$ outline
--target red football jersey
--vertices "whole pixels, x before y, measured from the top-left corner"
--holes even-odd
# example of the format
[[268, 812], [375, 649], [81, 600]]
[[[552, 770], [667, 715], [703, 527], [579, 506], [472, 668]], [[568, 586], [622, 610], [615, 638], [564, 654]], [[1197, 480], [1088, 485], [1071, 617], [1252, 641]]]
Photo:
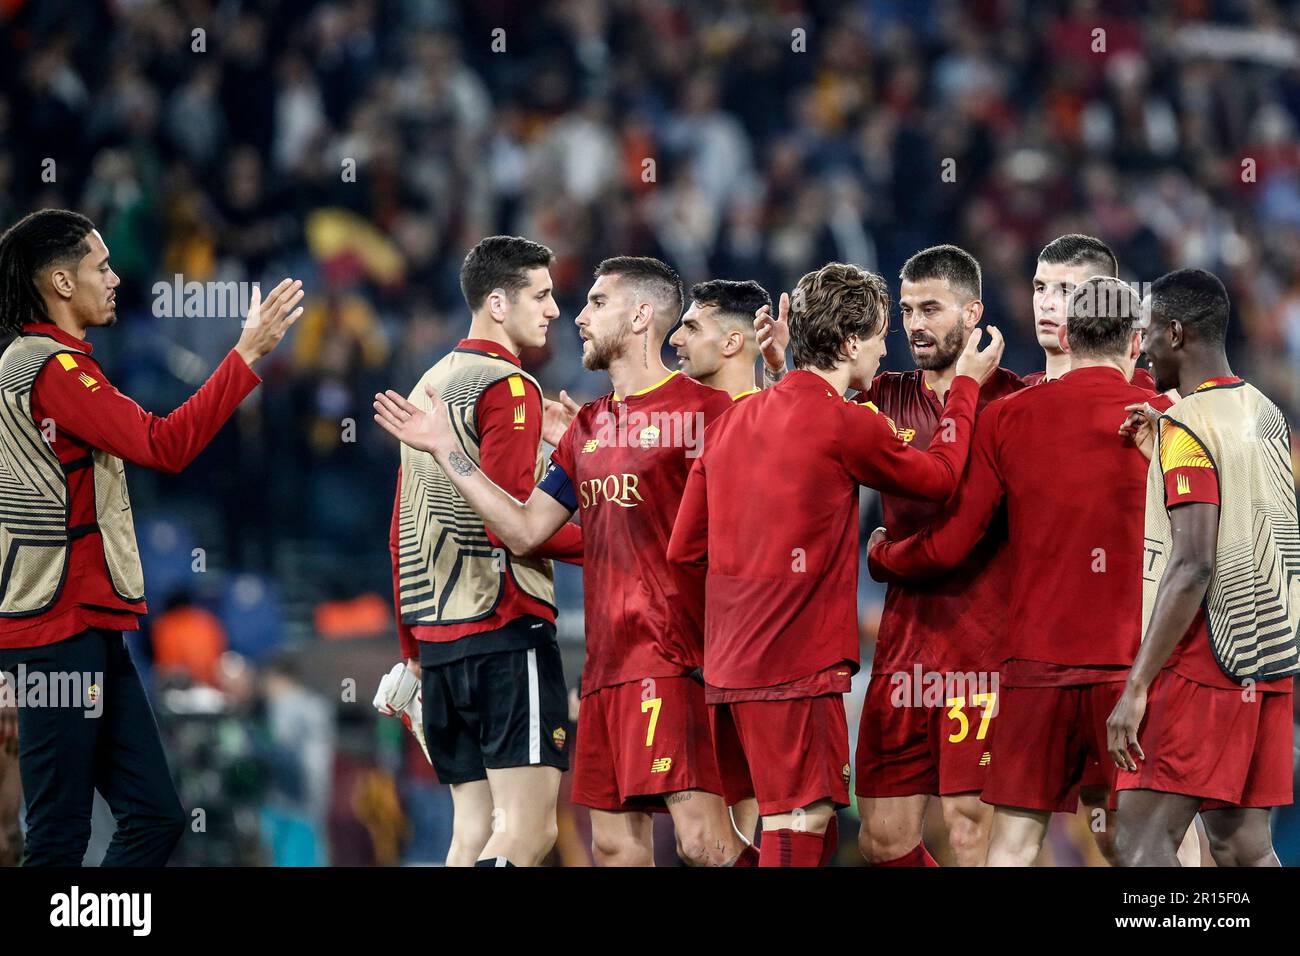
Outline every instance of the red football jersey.
[[[1154, 381], [1147, 369], [1136, 366], [1130, 380], [1130, 384], [1156, 391]], [[1022, 380], [1026, 386], [1040, 384], [1047, 379], [1045, 371], [1035, 371], [1022, 376]]]
[[[980, 418], [970, 464], [957, 496], [942, 518], [908, 539], [882, 542], [868, 556], [875, 576], [941, 573], [978, 542], [987, 521], [1005, 503], [1009, 516], [1008, 560], [1014, 577], [1011, 587], [998, 596], [1007, 637], [998, 656], [1019, 662], [1096, 669], [1130, 666], [1138, 648], [1141, 619], [1141, 578], [1135, 571], [1142, 559], [1147, 461], [1131, 442], [1117, 434], [1126, 406], [1151, 399], [1151, 391], [1128, 383], [1113, 367], [1082, 368], [993, 404]], [[1050, 683], [1049, 668], [1034, 668], [1033, 684]], [[1078, 684], [1114, 674], [1075, 675]], [[1008, 680], [1022, 683], [1023, 672]]]
[[657, 385], [619, 401], [611, 394], [582, 406], [552, 456], [552, 468], [539, 487], [580, 513], [584, 545], [583, 578], [587, 654], [582, 677], [582, 694], [629, 681], [686, 674], [702, 663], [687, 630], [665, 554], [689, 470], [703, 448], [705, 427], [734, 405], [727, 393], [701, 384], [677, 371]]
[[[917, 663], [934, 670], [971, 670], [987, 666], [990, 649], [1005, 635], [1006, 596], [1010, 580], [1001, 546], [1005, 539], [1005, 520], [1000, 516], [990, 527], [979, 547], [951, 575], [932, 581], [888, 585], [873, 663], [874, 672], [909, 671]], [[883, 373], [874, 380], [866, 398], [894, 422], [900, 436], [919, 451], [928, 449], [947, 412], [919, 370]], [[900, 540], [931, 524], [944, 510], [944, 502], [927, 502], [895, 494], [881, 494], [885, 525], [891, 539]], [[982, 384], [976, 413], [991, 401], [1024, 388], [1019, 376], [1001, 367]]]
[[815, 373], [797, 369], [775, 386], [745, 400], [710, 430], [705, 453], [692, 469], [673, 533], [669, 552], [688, 611], [705, 604], [704, 676], [710, 688], [768, 688], [804, 678], [847, 661], [854, 670], [859, 657], [856, 598], [859, 560], [858, 489], [859, 484], [941, 501], [950, 496], [960, 480], [971, 438], [977, 390], [975, 380], [960, 376], [953, 384], [949, 414], [953, 421], [951, 441], [940, 441], [926, 454], [901, 441], [883, 414], [846, 401]]

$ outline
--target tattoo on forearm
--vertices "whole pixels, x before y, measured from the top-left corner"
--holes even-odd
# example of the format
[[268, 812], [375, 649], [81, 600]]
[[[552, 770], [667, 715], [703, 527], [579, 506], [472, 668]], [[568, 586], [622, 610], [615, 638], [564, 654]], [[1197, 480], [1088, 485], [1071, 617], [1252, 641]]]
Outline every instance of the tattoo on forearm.
[[453, 451], [449, 457], [449, 463], [455, 473], [461, 476], [468, 476], [474, 471], [476, 467], [472, 461], [462, 453]]

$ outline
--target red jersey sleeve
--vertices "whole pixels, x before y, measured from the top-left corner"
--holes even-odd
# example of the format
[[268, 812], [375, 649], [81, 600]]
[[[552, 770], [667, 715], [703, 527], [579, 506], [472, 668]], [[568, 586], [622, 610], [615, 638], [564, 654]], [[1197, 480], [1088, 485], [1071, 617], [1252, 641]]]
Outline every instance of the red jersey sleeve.
[[399, 466], [397, 474], [397, 484], [390, 527], [389, 547], [392, 570], [394, 606], [397, 632], [402, 653], [404, 659], [419, 659], [418, 644], [412, 632], [411, 626], [403, 623], [399, 596], [400, 590], [399, 565], [400, 538], [399, 530], [402, 474]]
[[683, 616], [695, 632], [696, 639], [702, 645], [705, 599], [705, 585], [708, 563], [708, 501], [704, 456], [694, 462], [688, 476], [672, 530], [667, 555], [676, 580]]
[[882, 581], [900, 581], [943, 574], [961, 564], [983, 537], [1005, 494], [1005, 485], [998, 466], [996, 453], [1000, 402], [994, 402], [985, 408], [979, 419], [970, 463], [956, 495], [940, 518], [917, 533], [903, 540], [879, 542], [868, 554], [868, 569], [874, 579]]
[[242, 400], [262, 381], [233, 349], [208, 379], [185, 403], [164, 418], [151, 414], [108, 382], [100, 366], [88, 356], [63, 354], [48, 362], [39, 374], [32, 390], [43, 415], [54, 422], [55, 431], [64, 430], [87, 444], [137, 465], [170, 473], [180, 472], [205, 448]]
[[1216, 468], [1202, 445], [1190, 431], [1175, 422], [1161, 421], [1160, 464], [1164, 477], [1167, 509], [1191, 503], [1220, 504], [1220, 492]]
[[[521, 375], [510, 375], [486, 388], [479, 397], [476, 416], [480, 454], [480, 468], [489, 479], [520, 501], [527, 501], [535, 485], [536, 450], [541, 439], [542, 417], [541, 395], [535, 386]], [[582, 532], [578, 525], [567, 522], [533, 552], [535, 556], [582, 564]], [[488, 537], [494, 547], [505, 547], [489, 527]]]
[[850, 475], [859, 483], [886, 493], [919, 500], [942, 501], [954, 493], [965, 466], [971, 443], [979, 385], [970, 376], [957, 376], [950, 388], [944, 418], [931, 448], [924, 452], [913, 448], [899, 437], [892, 422], [871, 404], [844, 403], [841, 409], [841, 458]]

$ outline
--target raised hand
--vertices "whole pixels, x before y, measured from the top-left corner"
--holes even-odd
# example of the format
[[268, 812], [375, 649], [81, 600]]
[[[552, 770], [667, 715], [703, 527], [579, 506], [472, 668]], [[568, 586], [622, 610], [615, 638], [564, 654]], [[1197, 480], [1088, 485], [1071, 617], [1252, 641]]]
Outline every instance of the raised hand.
[[543, 415], [542, 436], [544, 440], [553, 446], [558, 446], [567, 427], [580, 409], [579, 404], [569, 397], [566, 391], [561, 390], [558, 401], [543, 398]]
[[441, 451], [449, 452], [458, 447], [450, 425], [447, 409], [434, 386], [426, 385], [425, 390], [430, 399], [432, 407], [427, 411], [420, 409], [398, 393], [390, 389], [381, 394], [376, 394], [373, 405], [376, 411], [375, 421], [398, 440], [413, 448], [435, 454]]
[[982, 330], [978, 327], [973, 331], [957, 361], [955, 371], [957, 375], [966, 375], [976, 379], [981, 385], [998, 366], [1004, 350], [1004, 340], [999, 330], [993, 326], [986, 327], [990, 337], [989, 345], [982, 350], [978, 348], [982, 335]]
[[288, 329], [304, 311], [298, 304], [304, 296], [301, 281], [286, 278], [277, 284], [263, 302], [259, 285], [254, 286], [246, 319], [235, 349], [250, 367], [256, 360], [269, 353], [283, 338]]
[[790, 340], [789, 319], [790, 299], [788, 293], [782, 293], [779, 300], [778, 316], [773, 320], [770, 306], [764, 305], [755, 314], [754, 326], [760, 351], [763, 357], [765, 366], [774, 373], [779, 373], [785, 370], [785, 350]]

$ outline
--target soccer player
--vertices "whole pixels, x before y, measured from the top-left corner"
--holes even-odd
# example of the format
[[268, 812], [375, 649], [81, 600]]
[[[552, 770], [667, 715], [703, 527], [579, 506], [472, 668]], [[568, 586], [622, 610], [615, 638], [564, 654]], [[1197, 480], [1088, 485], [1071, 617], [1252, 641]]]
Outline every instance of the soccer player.
[[1152, 456], [1147, 482], [1142, 588], [1143, 642], [1108, 722], [1108, 746], [1119, 771], [1117, 854], [1122, 865], [1174, 865], [1177, 843], [1199, 809], [1214, 859], [1219, 866], [1278, 866], [1269, 831], [1269, 807], [1292, 803], [1292, 677], [1300, 668], [1300, 546], [1288, 425], [1277, 406], [1252, 385], [1233, 375], [1224, 349], [1230, 304], [1220, 279], [1203, 270], [1185, 269], [1165, 275], [1152, 284], [1142, 342], [1159, 389], [1176, 388], [1185, 397], [1144, 427]]
[[[1070, 370], [1072, 358], [1061, 346], [1059, 330], [1065, 324], [1067, 303], [1075, 288], [1093, 276], [1119, 278], [1118, 260], [1110, 247], [1097, 238], [1081, 234], [1065, 234], [1049, 242], [1039, 254], [1033, 281], [1033, 304], [1037, 339], [1045, 354], [1046, 370], [1021, 376], [1026, 386], [1057, 379]], [[1080, 785], [1079, 802], [1102, 857], [1113, 864], [1114, 813], [1110, 808], [1110, 786], [1113, 776], [1109, 769], [1110, 760], [1098, 759], [1089, 763]], [[1154, 382], [1146, 369], [1134, 366], [1131, 379], [1134, 384], [1154, 391]], [[1199, 858], [1199, 844], [1193, 831], [1181, 856], [1188, 865]], [[1162, 397], [1156, 404], [1168, 404]]]
[[[25, 866], [80, 866], [90, 837], [94, 791], [106, 798], [118, 824], [102, 865], [162, 866], [167, 861], [188, 822], [172, 782], [152, 711], [121, 633], [136, 630], [147, 608], [123, 461], [175, 474], [199, 454], [260, 380], [250, 366], [273, 349], [300, 314], [301, 283], [285, 279], [263, 300], [255, 289], [238, 343], [187, 403], [161, 419], [147, 412], [111, 384], [86, 343], [87, 330], [115, 324], [118, 281], [101, 235], [88, 218], [67, 210], [41, 210], [22, 219], [0, 237], [0, 327], [13, 338], [0, 357], [0, 458], [4, 473], [4, 519], [0, 531], [7, 557], [0, 581], [0, 669], [11, 672], [18, 699], [19, 761], [28, 825]], [[46, 683], [71, 674], [79, 698], [52, 706], [22, 706], [23, 680]]]
[[680, 325], [669, 338], [669, 345], [677, 350], [680, 371], [700, 382], [726, 392], [735, 400], [757, 393], [760, 389], [754, 378], [755, 366], [760, 350], [755, 328], [756, 317], [760, 310], [771, 308], [771, 298], [759, 284], [753, 281], [712, 280], [695, 284], [690, 291], [691, 304], [684, 314]]
[[[883, 279], [849, 264], [831, 263], [799, 280], [789, 323], [796, 367], [777, 386], [747, 400], [711, 428], [706, 449], [692, 470], [668, 547], [686, 606], [704, 611], [706, 692], [720, 761], [727, 749], [739, 749], [748, 765], [764, 822], [760, 866], [824, 866], [836, 846], [835, 808], [848, 805], [848, 736], [843, 699], [857, 666], [858, 488], [860, 484], [940, 502], [956, 488], [968, 452], [979, 382], [994, 370], [1001, 348], [996, 330], [988, 350], [976, 352], [978, 335], [971, 335], [957, 363], [950, 406], [952, 436], [924, 454], [909, 446], [879, 411], [843, 400], [847, 388], [866, 388], [884, 353], [889, 297]], [[753, 493], [754, 474], [775, 476], [758, 495]]]
[[[991, 809], [978, 799], [986, 774], [990, 723], [997, 707], [996, 693], [964, 690], [953, 677], [988, 672], [988, 651], [1004, 628], [1006, 569], [999, 553], [1001, 530], [992, 531], [982, 549], [941, 581], [889, 585], [859, 731], [855, 784], [861, 816], [860, 848], [871, 865], [910, 866], [935, 865], [920, 838], [930, 795], [939, 794], [950, 840], [959, 865], [978, 865], [984, 858]], [[950, 429], [946, 397], [957, 372], [956, 363], [983, 316], [980, 264], [956, 246], [940, 245], [914, 254], [901, 269], [900, 309], [916, 371], [879, 374], [871, 384], [865, 398], [896, 424], [901, 438], [921, 450]], [[902, 537], [930, 523], [942, 509], [942, 502], [920, 501], [913, 495], [890, 489], [881, 495], [885, 525]], [[998, 367], [981, 384], [977, 409], [1024, 386], [1014, 373]], [[942, 706], [915, 706], [917, 672], [942, 675], [945, 689]]]
[[1007, 557], [1014, 572], [1002, 604], [1008, 632], [1000, 656], [1000, 706], [983, 800], [995, 806], [987, 864], [1031, 866], [1038, 854], [1053, 812], [1074, 812], [1084, 771], [1106, 753], [1104, 721], [1119, 695], [1125, 671], [1137, 651], [1140, 585], [1132, 570], [1141, 562], [1146, 461], [1131, 440], [1118, 434], [1131, 406], [1148, 401], [1155, 393], [1129, 382], [1140, 348], [1141, 299], [1133, 289], [1116, 279], [1097, 277], [1078, 284], [1068, 301], [1067, 324], [1058, 329], [1061, 350], [1072, 362], [1068, 373], [994, 402], [981, 414], [966, 478], [942, 518], [909, 537], [881, 542], [882, 532], [873, 533], [868, 565], [877, 579], [904, 580], [947, 573], [976, 548], [1005, 500], [1007, 519]]
[[[1045, 371], [1026, 374], [1021, 379], [1027, 386], [1061, 377], [1072, 368], [1070, 356], [1061, 348], [1058, 331], [1065, 321], [1066, 304], [1075, 287], [1093, 276], [1119, 278], [1118, 261], [1113, 251], [1099, 239], [1081, 234], [1065, 234], [1051, 241], [1040, 252], [1033, 281], [1033, 301], [1037, 339], [1045, 354]], [[1154, 390], [1154, 384], [1147, 370], [1135, 367], [1133, 374], [1133, 383]]]
[[668, 811], [673, 819], [679, 856], [695, 865], [754, 865], [758, 854], [736, 831], [726, 807], [752, 794], [742, 768], [728, 768], [725, 781], [714, 754], [702, 685], [688, 676], [703, 664], [701, 650], [673, 586], [665, 552], [689, 467], [702, 448], [705, 427], [733, 406], [730, 396], [665, 367], [660, 356], [663, 342], [683, 310], [680, 280], [666, 264], [652, 258], [620, 257], [602, 261], [576, 324], [581, 332], [585, 368], [608, 371], [615, 391], [584, 406], [564, 434], [543, 481], [522, 502], [493, 483], [463, 451], [442, 399], [432, 387], [424, 409], [390, 391], [376, 397], [376, 421], [405, 444], [432, 453], [459, 493], [515, 554], [526, 554], [554, 534], [575, 511], [581, 513], [584, 541], [584, 593], [587, 654], [582, 680], [572, 799], [591, 808], [594, 856], [600, 865], [653, 865], [652, 813]]
[[[534, 866], [548, 854], [556, 838], [556, 808], [561, 772], [567, 769], [567, 695], [557, 639], [552, 559], [581, 563], [582, 535], [578, 526], [567, 523], [525, 556], [513, 552], [474, 514], [430, 457], [403, 444], [389, 540], [399, 637], [408, 674], [392, 687], [393, 702], [409, 697], [419, 680], [424, 744], [440, 781], [451, 786], [454, 811], [448, 866]], [[549, 269], [554, 257], [549, 248], [521, 237], [491, 236], [471, 248], [462, 265], [459, 282], [471, 316], [468, 336], [422, 376], [410, 396], [418, 404], [431, 386], [444, 395], [464, 452], [489, 480], [512, 495], [525, 495], [543, 474], [543, 397], [539, 383], [519, 366], [523, 348], [544, 346], [548, 327], [559, 316]]]

